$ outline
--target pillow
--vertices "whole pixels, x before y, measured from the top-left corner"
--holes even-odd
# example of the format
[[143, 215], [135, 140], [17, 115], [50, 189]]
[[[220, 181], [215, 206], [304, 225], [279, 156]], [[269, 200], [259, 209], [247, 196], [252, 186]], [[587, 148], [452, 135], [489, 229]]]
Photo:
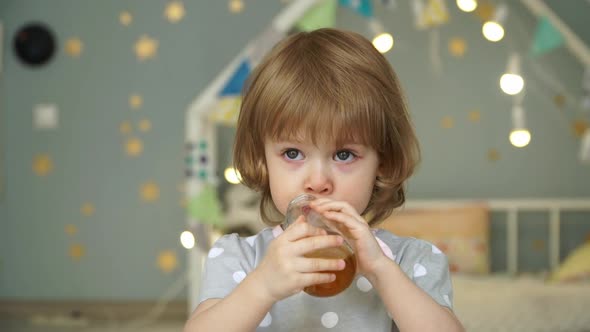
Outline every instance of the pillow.
[[553, 272], [549, 280], [552, 282], [567, 282], [590, 281], [590, 242], [586, 242], [570, 253], [557, 270]]
[[382, 223], [378, 227], [389, 231], [398, 236], [419, 238], [431, 242], [447, 255], [450, 270], [454, 273], [477, 274], [486, 274], [490, 273], [489, 230], [490, 225], [488, 208], [484, 205], [477, 204], [450, 208], [419, 209], [405, 209], [395, 212]]

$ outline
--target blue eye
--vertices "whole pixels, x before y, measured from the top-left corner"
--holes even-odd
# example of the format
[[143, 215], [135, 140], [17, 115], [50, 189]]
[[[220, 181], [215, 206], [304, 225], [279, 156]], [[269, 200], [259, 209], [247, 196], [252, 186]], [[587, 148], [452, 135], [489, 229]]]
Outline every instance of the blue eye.
[[340, 161], [352, 161], [356, 156], [351, 151], [345, 150], [341, 150], [335, 153], [335, 160]]
[[302, 156], [300, 151], [296, 149], [287, 149], [283, 154], [287, 159], [292, 160], [300, 160]]

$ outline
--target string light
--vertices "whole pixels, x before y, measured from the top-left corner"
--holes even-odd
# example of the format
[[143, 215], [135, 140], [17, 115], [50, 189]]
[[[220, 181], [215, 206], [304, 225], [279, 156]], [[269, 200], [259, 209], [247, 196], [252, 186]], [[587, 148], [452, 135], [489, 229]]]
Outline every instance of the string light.
[[180, 236], [180, 241], [183, 247], [187, 249], [191, 249], [194, 247], [195, 243], [195, 239], [193, 233], [189, 231], [183, 231]]
[[519, 105], [514, 105], [512, 109], [513, 128], [509, 136], [509, 140], [513, 146], [520, 148], [527, 146], [531, 140], [531, 134], [526, 127], [525, 122], [525, 115], [523, 107]]
[[512, 54], [509, 58], [506, 73], [501, 76], [500, 81], [500, 86], [503, 92], [510, 95], [515, 95], [519, 93], [523, 90], [524, 86], [524, 81], [520, 73], [520, 58], [518, 54]]
[[372, 43], [375, 48], [381, 53], [386, 53], [392, 48], [394, 44], [394, 40], [391, 34], [387, 33], [379, 21], [373, 18], [374, 19], [369, 20], [369, 28], [374, 36]]
[[239, 172], [232, 167], [227, 167], [224, 172], [224, 176], [227, 181], [232, 184], [239, 184], [241, 181], [241, 176]]
[[470, 12], [474, 11], [477, 7], [477, 1], [475, 0], [457, 0], [456, 3], [459, 9], [465, 12]]
[[482, 28], [482, 32], [485, 38], [492, 42], [496, 42], [501, 40], [504, 36], [505, 32], [502, 24], [505, 22], [508, 10], [506, 4], [502, 4], [497, 7], [493, 17], [490, 21], [485, 22]]

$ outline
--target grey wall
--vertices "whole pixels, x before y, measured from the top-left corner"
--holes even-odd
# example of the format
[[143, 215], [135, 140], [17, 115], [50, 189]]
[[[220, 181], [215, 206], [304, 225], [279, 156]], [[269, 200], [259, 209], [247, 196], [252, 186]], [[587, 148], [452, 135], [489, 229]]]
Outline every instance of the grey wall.
[[[184, 112], [191, 101], [252, 37], [261, 32], [282, 6], [279, 1], [247, 2], [243, 14], [233, 15], [227, 11], [227, 1], [185, 1], [186, 18], [175, 25], [163, 19], [164, 2], [35, 0], [5, 0], [0, 3], [0, 18], [4, 24], [3, 71], [0, 75], [0, 170], [3, 184], [0, 202], [0, 297], [38, 299], [155, 299], [185, 271], [186, 265], [178, 236], [185, 226], [179, 186], [183, 181], [183, 151]], [[508, 143], [511, 99], [498, 89], [498, 79], [512, 50], [526, 53], [534, 30], [535, 19], [516, 3], [511, 7], [505, 40], [495, 45], [482, 39], [479, 20], [474, 15], [460, 13], [450, 1], [451, 21], [440, 29], [441, 76], [435, 73], [430, 64], [430, 33], [414, 29], [410, 7], [401, 0], [396, 11], [386, 11], [375, 1], [377, 15], [396, 38], [396, 48], [387, 55], [402, 81], [422, 145], [423, 163], [410, 184], [410, 198], [463, 198], [590, 197], [590, 167], [577, 162], [578, 143], [569, 126], [574, 117], [589, 117], [570, 100], [562, 111], [553, 105], [553, 95], [559, 92], [544, 77], [560, 82], [568, 95], [579, 97], [582, 66], [563, 48], [539, 58], [522, 60], [527, 89], [524, 103], [533, 140], [526, 149], [515, 149]], [[51, 25], [61, 44], [51, 64], [35, 70], [23, 67], [12, 54], [11, 38], [20, 25], [37, 19]], [[55, 131], [45, 132], [32, 130], [32, 107], [45, 101], [59, 105], [61, 126]], [[120, 122], [129, 120], [145, 148], [137, 159], [126, 156], [122, 147], [126, 137], [118, 131]], [[157, 58], [138, 63], [132, 51], [133, 43], [144, 33], [160, 41]], [[348, 10], [339, 9], [336, 26], [368, 34], [365, 21]], [[46, 177], [38, 177], [31, 171], [33, 157], [41, 152], [52, 155], [55, 170]], [[180, 266], [170, 274], [162, 273], [156, 266], [156, 256], [164, 249], [177, 253]], [[574, 227], [564, 226], [565, 246], [578, 240], [586, 228], [582, 215], [572, 215]], [[447, 51], [447, 41], [456, 35], [465, 38], [469, 49], [462, 59], [453, 58]], [[157, 183], [161, 197], [153, 203], [143, 202], [138, 195], [139, 186], [148, 180]], [[66, 56], [62, 43], [69, 37], [79, 37], [84, 43], [84, 52], [78, 60]], [[77, 263], [67, 256], [70, 244], [84, 244], [87, 254]], [[126, 102], [134, 92], [143, 96], [143, 108], [132, 112]], [[130, 10], [135, 20], [126, 28], [117, 23], [120, 11]], [[80, 205], [91, 201], [97, 209], [92, 217], [81, 216]], [[153, 129], [146, 133], [137, 131], [138, 120], [149, 119]], [[446, 130], [439, 125], [444, 116], [454, 117], [454, 127]], [[469, 111], [476, 109], [482, 114], [479, 124], [468, 121]], [[500, 160], [490, 163], [486, 152], [491, 148], [499, 150]], [[67, 224], [77, 225], [79, 232], [72, 236], [63, 231]], [[547, 235], [535, 224], [525, 234]], [[502, 235], [501, 222], [493, 230]], [[534, 270], [543, 264], [534, 262], [529, 267]], [[220, 167], [230, 160], [222, 157]]]

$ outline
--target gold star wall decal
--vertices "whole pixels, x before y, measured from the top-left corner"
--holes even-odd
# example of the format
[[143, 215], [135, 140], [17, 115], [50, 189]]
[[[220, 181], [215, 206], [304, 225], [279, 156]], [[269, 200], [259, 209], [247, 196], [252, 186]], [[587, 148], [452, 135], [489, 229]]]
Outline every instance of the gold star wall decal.
[[142, 153], [143, 149], [143, 144], [141, 140], [137, 138], [129, 138], [126, 143], [125, 145], [125, 149], [128, 156], [136, 157], [138, 156]]
[[146, 35], [143, 35], [135, 44], [134, 49], [138, 60], [143, 61], [153, 58], [156, 54], [158, 49], [159, 44], [157, 40], [153, 39]]
[[462, 57], [465, 53], [467, 48], [465, 40], [463, 38], [455, 37], [450, 40], [448, 45], [449, 51], [453, 56], [458, 57]]
[[124, 11], [120, 13], [119, 18], [120, 23], [124, 26], [127, 26], [131, 24], [133, 20], [133, 16], [127, 11]]
[[77, 234], [78, 230], [78, 229], [75, 225], [71, 224], [69, 224], [65, 226], [65, 231], [69, 236], [73, 236], [73, 235]]
[[172, 23], [176, 23], [180, 21], [184, 17], [185, 13], [185, 9], [183, 3], [179, 1], [173, 1], [168, 3], [165, 10], [164, 14], [168, 21]]
[[130, 123], [126, 121], [125, 121], [120, 124], [119, 129], [122, 134], [127, 134], [131, 133], [132, 129]]
[[65, 46], [65, 50], [68, 55], [72, 57], [79, 57], [81, 54], [83, 50], [83, 44], [81, 40], [77, 38], [71, 38], [66, 41]]
[[244, 5], [242, 0], [230, 0], [228, 5], [230, 12], [236, 14], [242, 12], [244, 8]]
[[479, 111], [478, 110], [474, 110], [469, 112], [469, 119], [470, 121], [475, 123], [480, 121], [481, 115]]
[[175, 252], [171, 250], [164, 250], [159, 253], [157, 259], [157, 266], [161, 271], [165, 273], [169, 273], [173, 271], [177, 268], [178, 264], [177, 256]]
[[153, 182], [146, 182], [141, 186], [140, 191], [140, 196], [143, 201], [150, 202], [156, 201], [159, 197], [160, 190], [159, 189], [158, 185]]
[[144, 119], [139, 122], [139, 129], [143, 132], [147, 132], [151, 130], [152, 126], [151, 122], [149, 120], [145, 119]]
[[92, 203], [86, 202], [81, 206], [80, 211], [82, 215], [88, 217], [92, 216], [95, 212], [95, 208], [93, 204]]
[[53, 164], [52, 160], [50, 156], [46, 154], [40, 154], [36, 156], [35, 155], [33, 162], [33, 164], [32, 168], [35, 174], [39, 176], [45, 176], [52, 172], [53, 168]]
[[560, 94], [558, 94], [554, 96], [554, 101], [555, 105], [559, 108], [563, 108], [565, 104], [566, 99], [564, 95]]
[[495, 8], [493, 4], [488, 1], [480, 1], [478, 4], [477, 8], [475, 9], [474, 14], [480, 19], [482, 23], [491, 20], [494, 14], [495, 10]]
[[445, 116], [441, 121], [441, 127], [446, 128], [444, 129], [449, 129], [453, 127], [454, 126], [454, 122], [453, 118], [449, 116]]
[[84, 246], [80, 244], [74, 244], [70, 246], [69, 251], [69, 255], [74, 261], [78, 261], [84, 256], [86, 251]]
[[129, 97], [129, 107], [134, 110], [136, 110], [142, 107], [143, 103], [142, 95], [134, 94]]
[[576, 119], [572, 124], [572, 129], [573, 133], [576, 138], [580, 138], [584, 135], [585, 131], [589, 129], [590, 127], [589, 123], [586, 120], [582, 119]]
[[488, 150], [488, 160], [492, 162], [498, 161], [500, 158], [500, 154], [498, 150], [496, 149], [492, 148]]

